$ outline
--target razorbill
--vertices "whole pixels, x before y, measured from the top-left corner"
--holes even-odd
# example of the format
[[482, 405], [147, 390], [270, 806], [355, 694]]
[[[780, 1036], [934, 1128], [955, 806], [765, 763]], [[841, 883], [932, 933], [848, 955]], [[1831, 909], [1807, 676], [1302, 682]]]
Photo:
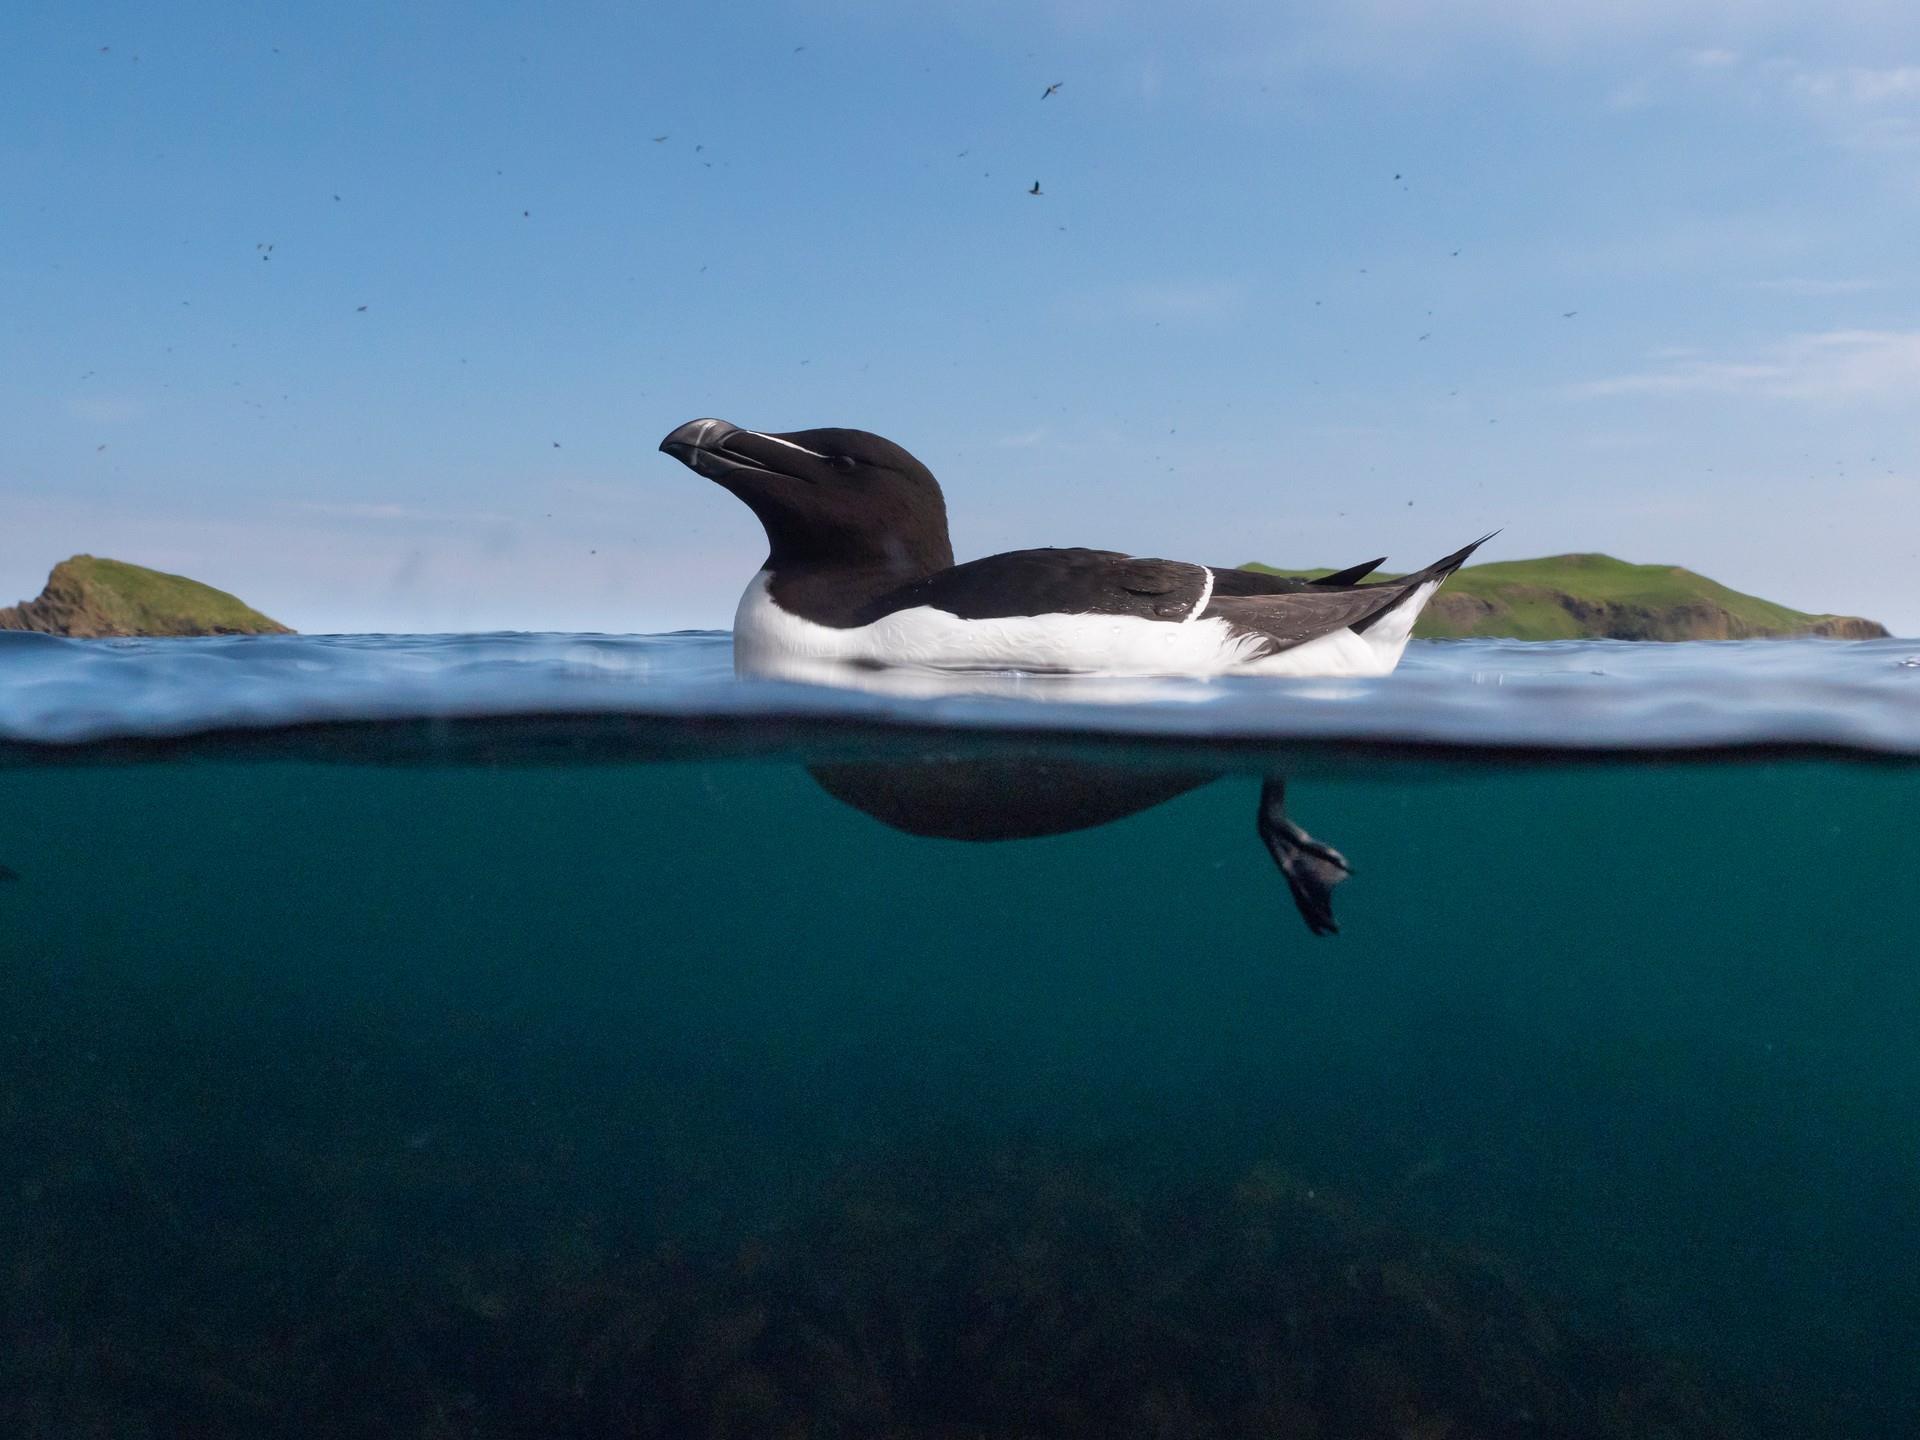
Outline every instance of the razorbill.
[[[1417, 615], [1440, 585], [1488, 536], [1402, 579], [1366, 584], [1379, 559], [1313, 581], [1086, 549], [1026, 549], [955, 565], [942, 492], [928, 469], [898, 445], [867, 432], [828, 428], [774, 435], [707, 418], [677, 427], [659, 448], [743, 500], [762, 522], [770, 553], [740, 602], [734, 632], [736, 669], [747, 675], [839, 681], [865, 667], [1042, 671], [1118, 675], [1379, 675], [1398, 663]], [[835, 798], [907, 833], [973, 841], [1033, 837], [1106, 824], [1209, 782], [1213, 775], [1122, 773], [1092, 764], [1015, 762], [819, 766], [809, 771]], [[1313, 934], [1337, 934], [1330, 896], [1351, 871], [1341, 852], [1307, 834], [1286, 813], [1284, 778], [1263, 777], [1255, 826]]]
[[675, 428], [659, 448], [740, 498], [759, 517], [769, 542], [768, 558], [740, 601], [734, 628], [736, 665], [743, 673], [798, 678], [829, 676], [845, 666], [901, 666], [948, 670], [1008, 670], [1136, 676], [1251, 674], [1298, 676], [1375, 676], [1392, 671], [1404, 652], [1414, 621], [1440, 584], [1489, 536], [1398, 580], [1362, 584], [1380, 560], [1313, 581], [1083, 548], [1028, 549], [954, 564], [943, 493], [930, 471], [902, 447], [877, 435], [838, 427], [765, 434], [706, 417]]

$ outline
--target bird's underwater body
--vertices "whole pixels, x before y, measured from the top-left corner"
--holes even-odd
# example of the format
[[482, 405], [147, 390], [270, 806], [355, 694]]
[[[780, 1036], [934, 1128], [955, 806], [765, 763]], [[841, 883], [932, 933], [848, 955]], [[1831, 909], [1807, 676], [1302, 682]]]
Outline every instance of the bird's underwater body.
[[[707, 417], [678, 427], [661, 442], [661, 450], [742, 499], [761, 521], [770, 549], [739, 605], [734, 631], [735, 667], [741, 675], [845, 683], [876, 668], [956, 672], [989, 670], [1123, 676], [1374, 676], [1393, 670], [1427, 601], [1484, 539], [1407, 576], [1366, 584], [1378, 560], [1313, 581], [1093, 549], [1022, 549], [955, 565], [942, 490], [926, 467], [895, 443], [863, 431], [831, 428], [768, 434]], [[831, 794], [897, 829], [949, 838], [992, 839], [1051, 834], [1105, 823], [1215, 778], [1207, 775], [1125, 781], [1109, 767], [1052, 763], [1034, 767], [951, 766], [942, 771], [894, 765], [818, 767], [814, 776]], [[1286, 818], [1283, 780], [1270, 775], [1262, 790], [1256, 825], [1311, 930], [1332, 934], [1331, 889], [1349, 874], [1345, 859]]]

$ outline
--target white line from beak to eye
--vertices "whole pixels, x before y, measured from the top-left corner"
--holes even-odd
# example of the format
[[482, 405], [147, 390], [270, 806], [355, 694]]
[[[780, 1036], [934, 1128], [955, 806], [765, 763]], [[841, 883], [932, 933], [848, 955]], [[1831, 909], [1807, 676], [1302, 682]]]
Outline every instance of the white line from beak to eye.
[[761, 439], [790, 448], [816, 459], [827, 459], [825, 455], [779, 437], [759, 432], [743, 432], [751, 434]]

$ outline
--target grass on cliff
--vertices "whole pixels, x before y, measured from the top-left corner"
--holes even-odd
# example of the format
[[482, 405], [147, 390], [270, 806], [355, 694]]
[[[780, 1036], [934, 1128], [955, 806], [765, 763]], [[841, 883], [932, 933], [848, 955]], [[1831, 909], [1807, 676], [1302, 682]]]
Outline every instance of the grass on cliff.
[[179, 633], [182, 629], [250, 631], [276, 624], [233, 595], [194, 580], [111, 559], [79, 555], [56, 567], [55, 581], [63, 574], [83, 588], [88, 608], [130, 633]]
[[[1480, 636], [1543, 640], [1580, 638], [1593, 632], [1561, 603], [1561, 597], [1659, 612], [1702, 603], [1719, 608], [1756, 629], [1786, 632], [1803, 629], [1819, 617], [1738, 592], [1682, 567], [1628, 563], [1603, 554], [1585, 553], [1467, 566], [1448, 580], [1447, 590], [1486, 601], [1493, 609], [1466, 629], [1446, 623], [1430, 609], [1421, 617], [1414, 634], [1425, 639]], [[1253, 563], [1243, 568], [1312, 578], [1330, 573], [1328, 569], [1293, 571]], [[1386, 571], [1376, 579], [1392, 578]]]

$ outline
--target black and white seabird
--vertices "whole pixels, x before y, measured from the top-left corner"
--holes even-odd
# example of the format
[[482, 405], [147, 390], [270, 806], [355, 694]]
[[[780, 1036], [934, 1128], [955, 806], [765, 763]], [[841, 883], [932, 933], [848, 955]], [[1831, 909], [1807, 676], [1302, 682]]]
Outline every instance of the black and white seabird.
[[[707, 417], [679, 426], [660, 449], [741, 498], [762, 522], [770, 553], [740, 602], [734, 628], [735, 668], [746, 675], [839, 681], [865, 667], [1036, 671], [1130, 676], [1252, 674], [1315, 676], [1381, 675], [1398, 664], [1417, 615], [1440, 585], [1490, 536], [1400, 579], [1367, 584], [1378, 559], [1312, 581], [1089, 549], [1023, 549], [955, 565], [942, 490], [926, 467], [895, 443], [867, 432], [833, 428], [766, 434]], [[812, 766], [813, 777], [834, 797], [908, 833], [974, 841], [1030, 837], [1101, 825], [1174, 797], [1215, 777], [1121, 772], [1081, 763], [964, 762], [930, 766]], [[1330, 895], [1351, 871], [1340, 852], [1310, 836], [1286, 815], [1284, 779], [1269, 774], [1261, 787], [1255, 826], [1312, 932], [1336, 934]]]
[[745, 673], [801, 678], [827, 676], [844, 666], [898, 666], [945, 670], [1005, 670], [1133, 676], [1375, 676], [1392, 671], [1404, 652], [1415, 619], [1441, 584], [1487, 537], [1397, 580], [1363, 583], [1379, 560], [1312, 581], [1085, 548], [1020, 549], [955, 565], [942, 490], [928, 468], [900, 446], [877, 435], [839, 427], [766, 434], [707, 417], [677, 427], [659, 448], [743, 500], [763, 524], [770, 554], [741, 600], [734, 626], [736, 665]]

